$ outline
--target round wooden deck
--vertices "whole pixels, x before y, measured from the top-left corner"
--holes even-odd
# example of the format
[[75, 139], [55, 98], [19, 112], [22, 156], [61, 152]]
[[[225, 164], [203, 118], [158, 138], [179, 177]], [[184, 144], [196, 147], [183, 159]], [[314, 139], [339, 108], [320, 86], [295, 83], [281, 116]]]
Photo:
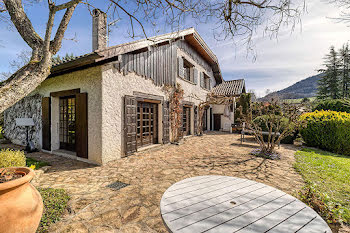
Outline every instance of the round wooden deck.
[[326, 223], [317, 213], [302, 202], [290, 195], [270, 186], [250, 180], [240, 178], [224, 176], [199, 176], [183, 180], [169, 187], [163, 195], [160, 205], [161, 213], [164, 223], [170, 232], [186, 232], [190, 233], [209, 232], [222, 233], [234, 232], [245, 233], [250, 232], [259, 233], [263, 232], [284, 233], [289, 232], [312, 233], [331, 233], [330, 229]]

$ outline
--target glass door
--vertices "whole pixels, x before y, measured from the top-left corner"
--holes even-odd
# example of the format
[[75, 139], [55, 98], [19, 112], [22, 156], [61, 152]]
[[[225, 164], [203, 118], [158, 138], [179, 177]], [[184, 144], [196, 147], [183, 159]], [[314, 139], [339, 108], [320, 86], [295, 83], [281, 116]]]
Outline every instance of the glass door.
[[59, 102], [59, 112], [60, 110], [59, 119], [59, 133], [60, 145], [60, 149], [63, 149], [71, 151], [75, 151], [76, 135], [76, 101], [75, 96], [69, 96], [67, 97], [60, 97]]

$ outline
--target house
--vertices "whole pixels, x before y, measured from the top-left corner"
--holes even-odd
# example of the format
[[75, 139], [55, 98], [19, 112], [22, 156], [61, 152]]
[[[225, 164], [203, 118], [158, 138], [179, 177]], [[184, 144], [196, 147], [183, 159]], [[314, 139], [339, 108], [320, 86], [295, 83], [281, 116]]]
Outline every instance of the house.
[[[25, 144], [25, 130], [15, 125], [15, 118], [26, 117], [33, 118], [35, 126], [30, 128], [30, 138], [38, 148], [43, 151], [94, 163], [101, 164], [126, 156], [149, 145], [168, 143], [171, 133], [169, 99], [166, 89], [180, 84], [184, 92], [182, 126], [183, 135], [193, 135], [197, 132], [198, 106], [206, 97], [213, 87], [223, 83], [223, 80], [217, 58], [193, 27], [185, 30], [114, 46], [107, 47], [106, 15], [96, 8], [93, 12], [93, 25], [92, 52], [88, 54], [53, 65], [50, 76], [32, 93], [4, 112], [4, 124], [5, 136], [15, 144]], [[216, 112], [211, 107], [205, 111], [204, 130], [213, 130], [212, 123], [212, 114]]]
[[238, 80], [223, 81], [222, 83], [216, 85], [212, 90], [213, 95], [220, 97], [220, 96], [227, 97], [233, 97], [233, 103], [227, 106], [223, 105], [212, 105], [213, 117], [213, 129], [216, 130], [232, 132], [232, 124], [236, 122], [234, 121], [235, 117], [234, 114], [236, 107], [236, 101], [242, 93], [246, 93], [245, 82], [243, 78]]

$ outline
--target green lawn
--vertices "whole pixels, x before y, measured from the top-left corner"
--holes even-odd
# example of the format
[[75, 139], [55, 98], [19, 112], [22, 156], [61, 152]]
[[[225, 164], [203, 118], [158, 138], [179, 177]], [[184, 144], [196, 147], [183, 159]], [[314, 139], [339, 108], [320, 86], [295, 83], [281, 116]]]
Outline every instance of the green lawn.
[[298, 172], [300, 172], [304, 179], [323, 200], [326, 205], [330, 209], [345, 222], [350, 223], [350, 157], [334, 154], [332, 153], [314, 149], [303, 149], [300, 151], [296, 152], [296, 160], [295, 167]]

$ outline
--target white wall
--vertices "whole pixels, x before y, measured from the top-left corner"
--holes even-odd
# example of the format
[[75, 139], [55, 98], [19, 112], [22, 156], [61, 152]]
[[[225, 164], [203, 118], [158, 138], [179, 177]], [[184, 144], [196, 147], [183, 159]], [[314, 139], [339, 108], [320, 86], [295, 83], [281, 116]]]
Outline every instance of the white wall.
[[[102, 74], [102, 90], [103, 94], [102, 103], [102, 142], [103, 140], [102, 151], [103, 157], [101, 162], [105, 163], [122, 157], [123, 150], [123, 139], [124, 135], [123, 128], [124, 114], [123, 116], [124, 104], [124, 95], [134, 95], [134, 92], [140, 92], [153, 95], [161, 96], [166, 99], [165, 93], [162, 88], [154, 85], [152, 80], [143, 78], [133, 73], [129, 73], [125, 76], [117, 71], [110, 63], [104, 66]], [[161, 140], [162, 132], [161, 123], [159, 128], [158, 129], [159, 140]], [[159, 114], [161, 114], [162, 105], [161, 107], [161, 103], [158, 107]], [[158, 119], [161, 122], [161, 118]]]
[[[99, 66], [57, 76], [46, 80], [33, 92], [38, 93], [44, 97], [50, 97], [50, 93], [53, 92], [68, 90], [80, 88], [81, 92], [85, 92], [88, 93], [88, 159], [94, 162], [101, 164], [102, 162], [102, 149], [101, 126], [102, 121], [101, 106], [102, 93], [101, 80], [101, 67]], [[51, 98], [52, 103], [51, 111], [52, 129], [51, 127], [52, 139], [52, 149], [54, 150], [59, 148], [59, 136], [57, 127], [58, 123], [58, 98]]]

